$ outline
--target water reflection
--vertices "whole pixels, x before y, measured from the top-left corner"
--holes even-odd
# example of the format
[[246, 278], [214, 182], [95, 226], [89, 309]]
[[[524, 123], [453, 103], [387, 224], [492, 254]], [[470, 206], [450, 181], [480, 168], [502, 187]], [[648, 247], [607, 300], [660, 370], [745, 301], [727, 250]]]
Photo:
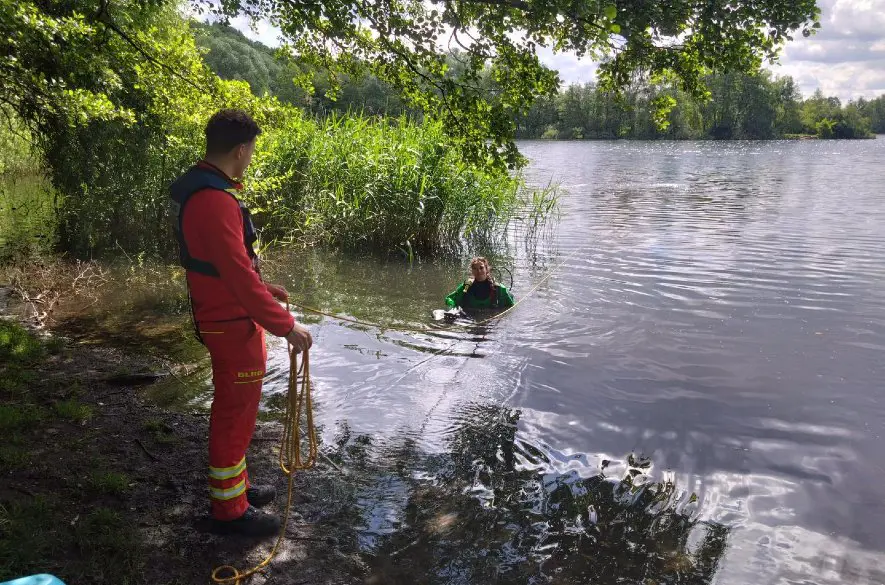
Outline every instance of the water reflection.
[[[522, 465], [523, 461], [543, 462], [547, 455], [518, 441], [519, 411], [486, 403], [470, 402], [459, 404], [460, 419], [446, 434], [447, 452], [428, 456], [409, 440], [385, 451], [385, 456], [374, 462], [375, 472], [370, 465], [360, 472], [374, 478], [355, 496], [361, 512], [362, 542], [371, 553], [373, 571], [368, 583], [624, 583], [710, 583], [726, 546], [728, 529], [721, 524], [697, 520], [691, 495], [679, 492], [674, 481], [656, 482], [649, 479], [650, 460], [631, 457], [617, 465], [605, 461], [601, 472], [585, 477], [575, 471], [537, 473], [533, 465]], [[382, 463], [397, 462], [394, 473]]]

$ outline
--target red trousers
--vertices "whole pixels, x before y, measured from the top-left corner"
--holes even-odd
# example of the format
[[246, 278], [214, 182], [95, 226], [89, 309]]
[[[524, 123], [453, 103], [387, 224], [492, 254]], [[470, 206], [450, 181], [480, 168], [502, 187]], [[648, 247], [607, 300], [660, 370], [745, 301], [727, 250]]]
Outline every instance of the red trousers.
[[199, 322], [199, 331], [210, 353], [213, 373], [214, 394], [211, 408], [209, 438], [209, 486], [212, 517], [221, 520], [231, 520], [241, 517], [248, 507], [245, 491], [249, 486], [245, 455], [254, 431], [266, 365], [266, 349], [263, 329], [250, 319], [226, 322]]

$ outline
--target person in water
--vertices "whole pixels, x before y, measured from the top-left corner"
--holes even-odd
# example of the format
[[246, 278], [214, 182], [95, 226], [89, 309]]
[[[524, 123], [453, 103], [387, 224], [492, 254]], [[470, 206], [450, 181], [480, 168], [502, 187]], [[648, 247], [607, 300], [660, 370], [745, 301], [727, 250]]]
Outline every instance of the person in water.
[[495, 282], [490, 273], [490, 265], [485, 257], [477, 257], [472, 259], [470, 266], [472, 278], [459, 285], [457, 289], [447, 296], [445, 300], [448, 307], [453, 308], [457, 307], [466, 309], [489, 308], [506, 308], [514, 305], [514, 299], [506, 287]]

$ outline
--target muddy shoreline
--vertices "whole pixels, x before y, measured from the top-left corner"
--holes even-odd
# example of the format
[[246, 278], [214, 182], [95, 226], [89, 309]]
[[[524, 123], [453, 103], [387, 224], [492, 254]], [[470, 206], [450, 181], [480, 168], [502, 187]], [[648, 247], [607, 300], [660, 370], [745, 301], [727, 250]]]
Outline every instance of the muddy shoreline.
[[[208, 414], [203, 411], [178, 412], [157, 405], [149, 394], [158, 381], [174, 386], [176, 379], [166, 380], [171, 364], [147, 351], [135, 351], [134, 340], [125, 334], [116, 338], [102, 330], [100, 344], [73, 321], [53, 321], [40, 332], [26, 326], [35, 324], [6, 288], [0, 308], [6, 331], [21, 322], [37, 344], [40, 357], [16, 363], [13, 350], [0, 365], [5, 383], [0, 391], [8, 433], [15, 433], [7, 454], [0, 459], [0, 504], [4, 522], [0, 532], [0, 581], [30, 573], [49, 572], [71, 584], [84, 583], [209, 583], [213, 567], [227, 563], [246, 570], [263, 560], [275, 541], [215, 536], [206, 531], [207, 508], [206, 485]], [[367, 583], [368, 568], [359, 553], [347, 497], [336, 499], [346, 480], [338, 469], [321, 459], [313, 470], [297, 473], [288, 533], [274, 562], [249, 583], [318, 584]], [[253, 482], [276, 485], [279, 497], [270, 510], [283, 514], [287, 482], [278, 465], [278, 447], [283, 427], [276, 420], [260, 420], [248, 455]], [[186, 326], [181, 315], [165, 319], [165, 328], [174, 331]], [[77, 416], [65, 416], [59, 404], [75, 404]], [[18, 533], [30, 533], [26, 543]]]

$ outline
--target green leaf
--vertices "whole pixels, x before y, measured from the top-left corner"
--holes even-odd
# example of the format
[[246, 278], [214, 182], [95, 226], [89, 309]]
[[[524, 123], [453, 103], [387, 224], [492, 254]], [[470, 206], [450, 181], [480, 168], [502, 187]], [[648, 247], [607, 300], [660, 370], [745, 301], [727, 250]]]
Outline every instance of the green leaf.
[[621, 32], [621, 28], [620, 25], [614, 23], [612, 24], [611, 24], [609, 28], [611, 32], [615, 34], [619, 34]]
[[604, 14], [607, 19], [612, 20], [617, 17], [617, 7], [614, 5], [607, 5], [604, 9]]

